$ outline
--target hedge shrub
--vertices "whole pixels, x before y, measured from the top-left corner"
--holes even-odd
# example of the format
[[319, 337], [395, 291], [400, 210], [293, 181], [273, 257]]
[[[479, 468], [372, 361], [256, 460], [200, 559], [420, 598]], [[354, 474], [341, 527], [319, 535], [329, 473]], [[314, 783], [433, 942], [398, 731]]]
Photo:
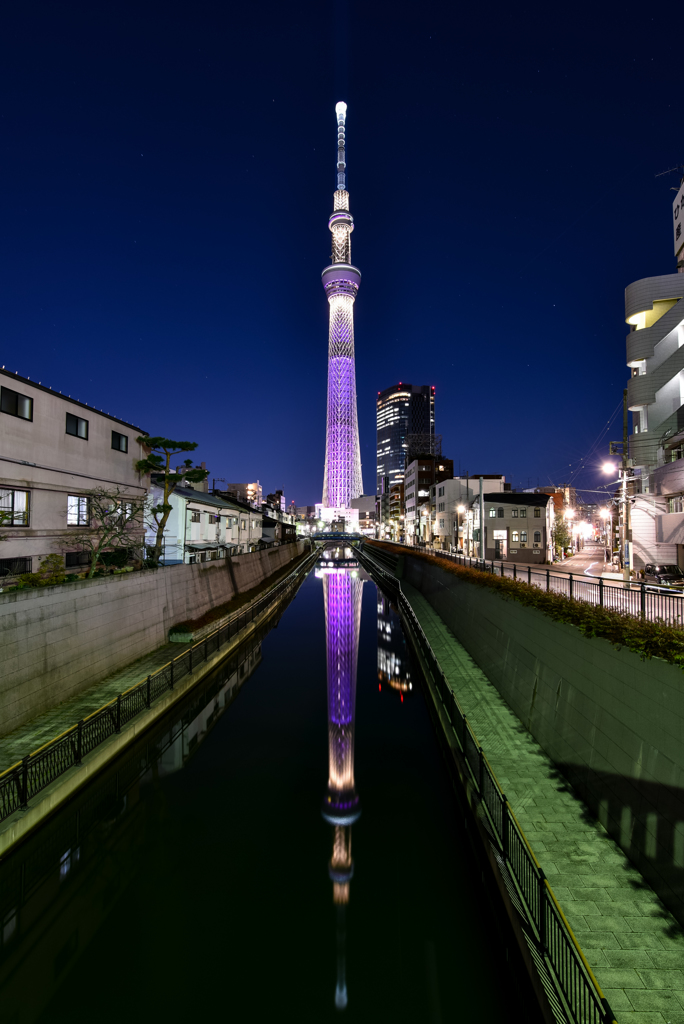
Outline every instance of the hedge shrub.
[[[408, 557], [425, 559], [465, 582], [494, 591], [507, 600], [515, 600], [524, 605], [534, 607], [553, 620], [577, 627], [584, 636], [604, 638], [619, 649], [624, 647], [640, 655], [642, 659], [657, 657], [684, 668], [684, 630], [666, 624], [661, 620], [646, 620], [569, 598], [562, 594], [544, 591], [523, 581], [494, 575], [484, 571], [458, 565], [450, 560], [403, 548], [401, 553]], [[395, 546], [371, 540], [372, 545], [382, 548], [394, 555], [399, 553]]]

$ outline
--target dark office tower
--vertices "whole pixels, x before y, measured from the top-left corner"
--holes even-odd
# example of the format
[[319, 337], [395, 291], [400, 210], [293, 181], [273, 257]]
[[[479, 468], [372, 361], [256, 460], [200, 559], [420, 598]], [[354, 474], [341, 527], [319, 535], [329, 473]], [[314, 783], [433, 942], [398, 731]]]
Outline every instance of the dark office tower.
[[434, 412], [435, 388], [430, 386], [417, 386], [401, 383], [378, 393], [377, 406], [377, 493], [381, 493], [382, 476], [388, 476], [390, 486], [403, 480], [406, 456], [409, 446], [409, 435], [421, 435], [424, 443], [434, 439], [435, 429]]

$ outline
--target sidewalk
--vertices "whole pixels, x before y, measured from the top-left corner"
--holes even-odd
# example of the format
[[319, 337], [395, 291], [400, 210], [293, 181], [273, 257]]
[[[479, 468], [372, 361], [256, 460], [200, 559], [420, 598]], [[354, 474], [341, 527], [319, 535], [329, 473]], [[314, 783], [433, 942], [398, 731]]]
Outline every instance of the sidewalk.
[[190, 644], [168, 643], [53, 708], [43, 713], [0, 739], [0, 773], [8, 768], [114, 698], [120, 693], [139, 682], [189, 648]]
[[402, 581], [402, 589], [409, 600], [449, 682], [473, 728], [508, 799], [620, 1024], [684, 1024], [684, 932], [599, 823], [590, 819], [584, 807], [563, 781], [553, 764], [422, 595], [408, 583]]

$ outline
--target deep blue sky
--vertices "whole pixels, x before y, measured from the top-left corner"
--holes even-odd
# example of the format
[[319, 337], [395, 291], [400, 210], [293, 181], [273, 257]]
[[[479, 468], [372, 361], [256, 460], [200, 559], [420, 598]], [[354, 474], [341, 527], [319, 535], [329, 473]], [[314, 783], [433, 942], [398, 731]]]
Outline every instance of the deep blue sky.
[[[654, 176], [682, 161], [680, 18], [671, 4], [461, 5], [450, 3], [274, 3], [30, 2], [5, 6], [0, 22], [1, 267], [1, 364], [159, 434], [193, 440], [216, 478], [261, 480], [265, 491], [280, 487], [299, 504], [321, 500], [325, 426], [327, 306], [319, 278], [331, 248], [327, 223], [335, 181], [335, 101], [348, 102], [348, 184], [356, 227], [351, 251], [364, 276], [356, 308], [357, 382], [365, 490], [374, 491], [376, 392], [400, 380], [436, 386], [436, 418], [446, 454], [468, 472], [504, 473], [513, 483], [565, 482], [584, 460], [619, 402], [626, 379], [623, 289], [634, 278], [672, 272], [671, 203], [679, 175]], [[575, 479], [593, 487], [605, 446]]]

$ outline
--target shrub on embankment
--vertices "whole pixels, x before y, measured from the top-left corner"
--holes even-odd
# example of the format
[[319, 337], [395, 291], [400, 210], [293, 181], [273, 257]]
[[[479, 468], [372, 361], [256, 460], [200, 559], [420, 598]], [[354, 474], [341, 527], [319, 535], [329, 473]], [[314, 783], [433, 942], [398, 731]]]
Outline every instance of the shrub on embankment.
[[[514, 600], [526, 606], [534, 607], [553, 620], [577, 627], [585, 637], [606, 639], [618, 649], [624, 647], [640, 655], [642, 659], [657, 657], [684, 669], [684, 631], [660, 621], [646, 620], [570, 598], [558, 593], [544, 591], [523, 581], [494, 575], [487, 572], [459, 565], [445, 558], [403, 548], [400, 553], [409, 557], [427, 560], [466, 583], [493, 590], [506, 600]], [[400, 554], [396, 546], [374, 541], [368, 541], [374, 546], [381, 548], [394, 555]]]

